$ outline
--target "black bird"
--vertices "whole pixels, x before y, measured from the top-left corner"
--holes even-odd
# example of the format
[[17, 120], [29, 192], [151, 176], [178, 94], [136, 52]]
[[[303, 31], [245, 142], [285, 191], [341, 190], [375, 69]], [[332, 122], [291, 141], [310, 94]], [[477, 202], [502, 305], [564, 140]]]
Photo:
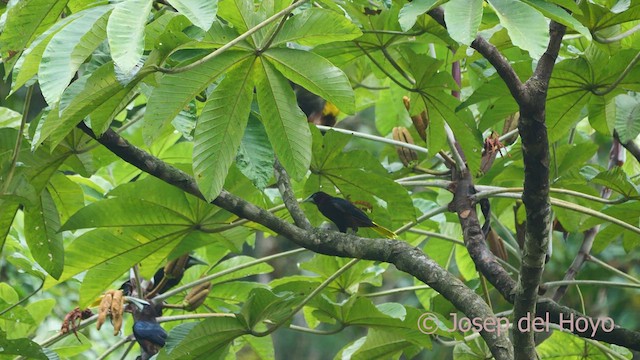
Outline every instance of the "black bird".
[[[161, 294], [169, 290], [175, 286], [179, 284], [183, 277], [184, 271], [189, 268], [196, 265], [207, 265], [207, 263], [188, 254], [188, 257], [184, 263], [184, 267], [181, 269], [179, 268], [174, 270], [171, 274], [165, 275], [165, 267], [158, 269], [154, 275], [153, 280], [154, 287], [159, 285], [161, 283], [162, 279], [166, 277], [165, 283], [162, 286], [156, 293]], [[179, 261], [179, 257], [177, 264], [179, 266]]]
[[140, 346], [142, 350], [141, 360], [149, 359], [160, 351], [160, 348], [164, 347], [167, 337], [167, 333], [158, 323], [156, 319], [157, 310], [153, 304], [139, 304], [136, 302], [137, 307], [133, 314], [134, 319], [133, 330], [133, 335]]
[[306, 202], [311, 202], [317, 205], [320, 212], [337, 226], [340, 232], [346, 233], [349, 227], [355, 231], [360, 227], [368, 227], [388, 238], [396, 238], [396, 234], [372, 221], [365, 213], [350, 202], [344, 199], [331, 196], [323, 192], [316, 192], [303, 201]]
[[[179, 284], [183, 276], [184, 270], [196, 265], [207, 265], [207, 263], [190, 255], [188, 255], [183, 269], [177, 269], [176, 276], [170, 274], [167, 278], [162, 286], [155, 294], [162, 294], [178, 284]], [[157, 270], [153, 278], [153, 282], [147, 290], [147, 291], [151, 291], [153, 287], [157, 286], [165, 276], [165, 267], [164, 267]], [[132, 296], [134, 288], [130, 279], [122, 284], [120, 288], [125, 296]]]

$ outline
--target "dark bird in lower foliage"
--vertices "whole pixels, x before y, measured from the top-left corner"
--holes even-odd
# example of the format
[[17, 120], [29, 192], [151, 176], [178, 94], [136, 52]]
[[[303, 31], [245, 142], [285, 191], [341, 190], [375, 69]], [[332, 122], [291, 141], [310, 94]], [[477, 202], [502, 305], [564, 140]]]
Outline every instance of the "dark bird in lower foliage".
[[[181, 262], [181, 257], [174, 262], [169, 262], [164, 268], [160, 268], [154, 275], [153, 280], [154, 287], [160, 285], [164, 277], [165, 281], [156, 293], [161, 294], [169, 290], [179, 284], [183, 277], [185, 270], [196, 265], [207, 265], [207, 263], [188, 254], [188, 257]], [[175, 264], [169, 272], [166, 272], [171, 264]]]
[[142, 353], [140, 359], [144, 360], [149, 359], [154, 355], [158, 353], [165, 344], [167, 336], [167, 333], [159, 324], [156, 319], [157, 310], [153, 304], [137, 304], [138, 308], [133, 313], [134, 318], [133, 333], [136, 340], [142, 349]]
[[338, 228], [340, 232], [346, 233], [347, 229], [351, 228], [355, 232], [360, 227], [367, 227], [388, 238], [397, 238], [395, 233], [373, 222], [364, 212], [347, 200], [340, 198], [331, 196], [323, 192], [316, 192], [303, 201], [306, 202], [311, 202], [315, 204], [323, 215], [334, 223]]

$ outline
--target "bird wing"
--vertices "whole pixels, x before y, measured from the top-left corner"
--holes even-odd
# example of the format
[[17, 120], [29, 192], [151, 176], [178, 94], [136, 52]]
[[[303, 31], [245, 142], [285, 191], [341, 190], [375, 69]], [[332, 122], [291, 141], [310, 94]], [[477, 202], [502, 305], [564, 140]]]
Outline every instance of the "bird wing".
[[347, 200], [340, 198], [333, 198], [336, 208], [345, 213], [350, 215], [353, 219], [354, 223], [350, 225], [361, 227], [369, 227], [373, 226], [373, 222], [364, 212]]
[[135, 338], [139, 341], [143, 340], [147, 340], [155, 344], [160, 346], [164, 346], [167, 335], [166, 331], [157, 323], [145, 321], [136, 321], [133, 326], [133, 331]]

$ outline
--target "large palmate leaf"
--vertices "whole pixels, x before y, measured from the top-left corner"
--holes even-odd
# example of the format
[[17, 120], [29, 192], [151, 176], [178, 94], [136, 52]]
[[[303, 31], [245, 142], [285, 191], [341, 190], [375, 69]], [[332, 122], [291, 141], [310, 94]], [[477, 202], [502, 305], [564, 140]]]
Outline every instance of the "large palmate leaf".
[[463, 44], [468, 45], [476, 38], [478, 28], [482, 19], [483, 9], [483, 0], [452, 0], [444, 5], [445, 11], [445, 20], [450, 36], [455, 40]]
[[417, 20], [418, 16], [424, 14], [431, 9], [436, 6], [439, 1], [437, 0], [415, 0], [408, 3], [403, 6], [399, 13], [399, 22], [401, 27], [403, 31], [407, 31], [411, 29], [415, 24]]
[[587, 74], [591, 74], [590, 67], [586, 60], [581, 58], [562, 61], [555, 67], [553, 75], [550, 81], [549, 92], [547, 99], [547, 106], [546, 119], [549, 132], [550, 141], [554, 141], [566, 135], [568, 130], [579, 120], [580, 112], [584, 106], [588, 103], [591, 94], [587, 89], [590, 84], [591, 79], [585, 78]]
[[138, 67], [142, 65], [142, 57], [144, 46], [144, 30], [148, 15], [152, 6], [152, 0], [124, 0], [116, 5], [109, 19], [107, 26], [107, 33], [112, 57], [117, 68], [123, 73], [128, 75], [135, 73]]
[[38, 79], [42, 93], [48, 104], [52, 105], [60, 100], [60, 97], [80, 66], [91, 54], [106, 37], [107, 12], [111, 10], [112, 6], [99, 6], [83, 11], [79, 17], [54, 35], [49, 42], [43, 54], [38, 73]]
[[198, 359], [207, 358], [217, 359], [223, 358], [227, 355], [229, 346], [234, 339], [247, 333], [247, 329], [237, 318], [225, 317], [218, 317], [205, 320], [194, 326], [180, 342], [172, 347], [167, 346], [158, 354], [158, 360]]
[[272, 46], [275, 46], [289, 42], [295, 42], [301, 45], [312, 46], [339, 41], [346, 41], [354, 39], [362, 35], [362, 33], [358, 27], [343, 16], [333, 11], [317, 8], [311, 8], [297, 14], [289, 19], [275, 37]]
[[501, 25], [506, 28], [514, 45], [529, 52], [530, 56], [535, 59], [539, 59], [546, 49], [549, 37], [547, 22], [543, 15], [525, 3], [515, 0], [489, 0], [489, 4], [493, 7], [500, 20]]
[[67, 4], [68, 0], [35, 0], [33, 1], [21, 1], [13, 3], [13, 6], [8, 10], [7, 17], [0, 35], [0, 56], [2, 57], [5, 69], [5, 78], [9, 75], [10, 71], [17, 60], [19, 55], [30, 41], [56, 21]]
[[252, 114], [249, 119], [236, 159], [236, 165], [241, 172], [259, 189], [263, 189], [269, 184], [269, 180], [273, 177], [273, 166], [275, 158], [273, 150], [269, 141], [267, 133], [262, 123]]
[[[152, 256], [154, 260], [143, 268], [147, 277], [154, 273], [160, 263], [186, 232], [179, 227], [167, 227], [147, 227], [142, 230], [131, 228], [98, 229], [85, 233], [74, 240], [65, 250], [66, 261], [64, 271], [58, 280], [62, 282], [82, 272], [90, 270], [82, 285], [80, 297], [80, 306], [85, 306], [92, 302], [109, 286], [126, 272], [134, 265]], [[48, 287], [56, 284], [47, 280]], [[97, 247], [101, 251], [94, 251]]]
[[275, 154], [283, 165], [295, 179], [300, 180], [307, 172], [311, 159], [311, 136], [307, 123], [307, 118], [297, 104], [293, 90], [287, 80], [268, 62], [260, 61], [256, 69], [257, 77], [257, 98], [266, 132], [274, 149]]
[[251, 105], [253, 89], [252, 68], [254, 64], [254, 59], [247, 59], [229, 72], [210, 95], [196, 126], [194, 142], [193, 161], [194, 176], [201, 191], [207, 200], [212, 200], [216, 198], [222, 189], [230, 166], [235, 160], [249, 116]]
[[60, 221], [59, 216], [52, 198], [48, 191], [43, 191], [38, 202], [32, 204], [26, 208], [25, 215], [25, 236], [31, 253], [36, 261], [53, 277], [57, 279], [61, 276], [64, 264], [64, 252], [61, 234], [58, 231], [60, 227]]
[[241, 62], [252, 54], [247, 52], [237, 51], [227, 51], [211, 60], [185, 72], [177, 74], [165, 75], [159, 82], [158, 86], [154, 89], [148, 102], [144, 118], [143, 136], [146, 143], [151, 144], [157, 139], [164, 127], [168, 124], [192, 101], [194, 97], [202, 92], [206, 87], [236, 64]]
[[621, 143], [626, 143], [635, 139], [640, 133], [640, 121], [638, 120], [640, 117], [640, 98], [624, 94], [616, 97], [615, 101], [616, 107], [616, 114], [615, 129], [619, 136]]
[[311, 52], [291, 49], [278, 48], [276, 49], [270, 49], [263, 54], [264, 58], [274, 66], [279, 72], [290, 80], [300, 85], [337, 106], [342, 111], [346, 113], [353, 113], [355, 110], [355, 102], [353, 90], [346, 75], [338, 68], [322, 57]]
[[[68, 102], [67, 106], [59, 109], [59, 115], [57, 112], [57, 106], [44, 121], [42, 130], [38, 139], [34, 142], [38, 145], [49, 137], [54, 146], [61, 142], [64, 137], [81, 121], [93, 111], [97, 109], [112, 97], [125, 89], [133, 89], [141, 78], [143, 74], [125, 86], [121, 85], [116, 78], [114, 70], [113, 63], [110, 62], [103, 65], [90, 75], [75, 82], [67, 88], [61, 99], [61, 106]], [[65, 94], [69, 93], [68, 100], [65, 100]]]
[[168, 0], [169, 3], [180, 13], [184, 15], [195, 25], [206, 31], [209, 29], [215, 20], [217, 11], [218, 1], [214, 0]]
[[[588, 28], [581, 23], [570, 14], [559, 6], [555, 5], [543, 0], [524, 0], [522, 1], [539, 11], [547, 17], [576, 31], [582, 35], [588, 40], [591, 41], [591, 33]], [[576, 7], [574, 2], [563, 2], [562, 6], [566, 7], [573, 3], [573, 8], [577, 8]]]

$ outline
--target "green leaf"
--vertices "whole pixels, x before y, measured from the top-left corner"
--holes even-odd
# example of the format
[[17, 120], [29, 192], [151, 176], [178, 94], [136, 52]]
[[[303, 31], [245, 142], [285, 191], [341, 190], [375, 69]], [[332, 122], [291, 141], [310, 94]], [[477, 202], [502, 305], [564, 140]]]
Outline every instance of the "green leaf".
[[289, 82], [268, 62], [261, 60], [257, 69], [257, 99], [265, 129], [277, 157], [293, 178], [299, 180], [307, 173], [311, 159], [311, 136], [308, 126], [306, 117], [296, 102], [294, 92]]
[[246, 60], [229, 73], [225, 77], [210, 95], [196, 126], [193, 155], [193, 168], [196, 181], [205, 198], [210, 201], [216, 198], [222, 189], [230, 167], [234, 161], [244, 133], [250, 111], [252, 98], [253, 86], [251, 75], [254, 61]]
[[[179, 212], [175, 209], [167, 208], [159, 204], [140, 199], [134, 198], [118, 197], [120, 198], [102, 200], [91, 204], [81, 209], [77, 212], [62, 226], [61, 231], [100, 227], [141, 226], [179, 226], [187, 228], [193, 225], [192, 214], [184, 214]], [[105, 217], [104, 214], [110, 214]]]
[[614, 97], [609, 94], [609, 96], [591, 96], [588, 105], [588, 119], [591, 126], [599, 133], [606, 136], [610, 136], [613, 135], [616, 118], [616, 113], [617, 109]]
[[262, 190], [268, 186], [273, 175], [273, 167], [275, 156], [267, 135], [265, 128], [257, 118], [251, 114], [236, 159], [236, 166], [258, 189]]
[[25, 212], [25, 236], [31, 252], [35, 260], [53, 277], [57, 279], [61, 276], [64, 264], [64, 253], [62, 237], [58, 231], [60, 227], [60, 223], [59, 216], [52, 198], [48, 191], [44, 190], [42, 193], [38, 202], [27, 208]]
[[584, 107], [592, 96], [588, 89], [592, 82], [592, 80], [584, 74], [592, 74], [591, 67], [587, 61], [583, 58], [564, 60], [556, 65], [550, 82], [546, 108], [546, 118], [550, 142], [556, 141], [567, 134], [569, 130], [579, 121], [581, 112]]
[[[229, 281], [243, 278], [254, 275], [270, 273], [274, 270], [268, 263], [257, 263], [240, 269], [236, 269], [232, 272], [226, 275], [221, 276], [211, 281], [214, 284], [229, 282]], [[214, 268], [209, 271], [209, 273], [218, 273], [226, 271], [232, 268], [237, 268], [254, 261], [257, 259], [247, 256], [239, 255], [220, 262]]]
[[358, 27], [344, 16], [333, 11], [319, 8], [311, 8], [296, 14], [286, 21], [280, 32], [275, 36], [272, 47], [289, 42], [294, 42], [306, 46], [314, 46], [334, 42], [352, 40], [363, 35]]
[[385, 329], [371, 328], [363, 341], [359, 341], [351, 348], [344, 348], [343, 352], [351, 353], [349, 359], [356, 360], [385, 359], [393, 359], [399, 356], [404, 351], [414, 350], [415, 343], [419, 337], [429, 338], [416, 330], [414, 334], [410, 330], [402, 329]]
[[216, 18], [218, 4], [218, 0], [167, 0], [177, 11], [185, 16], [195, 25], [206, 31], [211, 27]]
[[215, 359], [223, 359], [228, 352], [228, 347], [234, 339], [247, 333], [247, 330], [237, 318], [223, 317], [216, 317], [207, 319], [199, 323], [169, 352], [164, 348], [158, 355], [158, 360], [183, 360], [208, 358]]
[[101, 136], [110, 126], [113, 119], [129, 105], [129, 103], [140, 93], [131, 87], [126, 87], [108, 99], [95, 109], [91, 113], [89, 120], [90, 126], [96, 136]]
[[144, 30], [147, 19], [152, 6], [152, 0], [124, 0], [116, 5], [109, 18], [107, 29], [108, 40], [113, 60], [119, 70], [125, 74], [133, 74], [141, 64], [144, 46]]
[[[366, 261], [362, 260], [347, 270], [336, 279], [334, 283], [330, 284], [329, 287], [337, 291], [345, 291], [348, 293], [356, 293], [362, 283], [367, 283], [379, 286], [382, 282], [382, 274], [387, 267], [375, 265], [373, 261]], [[339, 258], [319, 254], [315, 254], [310, 260], [304, 262], [299, 265], [301, 269], [313, 272], [325, 279], [331, 276], [341, 268], [348, 263], [349, 259]]]
[[[333, 188], [320, 188], [321, 184], [332, 184], [340, 190], [343, 197], [348, 198], [352, 201], [362, 201], [372, 205], [372, 210], [369, 216], [372, 220], [386, 227], [399, 226], [415, 218], [415, 211], [410, 197], [406, 189], [392, 180], [377, 159], [368, 152], [360, 150], [344, 152], [344, 146], [350, 139], [349, 135], [340, 134], [334, 131], [329, 131], [323, 136], [315, 129], [313, 159], [310, 169], [312, 173], [305, 187], [305, 192], [309, 194], [321, 190], [333, 194]], [[385, 201], [385, 206], [382, 206], [378, 199]]]
[[615, 97], [616, 109], [616, 114], [615, 129], [619, 135], [620, 141], [623, 144], [634, 140], [640, 133], [640, 121], [638, 120], [640, 116], [640, 99], [636, 96], [624, 94]]
[[0, 34], [0, 56], [3, 60], [5, 71], [5, 78], [9, 74], [19, 55], [27, 45], [31, 41], [40, 33], [45, 29], [58, 20], [59, 15], [64, 9], [67, 4], [68, 0], [32, 0], [15, 2], [13, 6], [6, 12], [6, 19], [4, 23], [3, 30]]
[[275, 354], [273, 341], [272, 337], [268, 336], [262, 337], [257, 337], [248, 335], [241, 338], [241, 339], [245, 340], [247, 344], [251, 349], [257, 355], [256, 360], [264, 360], [275, 359]]
[[74, 356], [79, 355], [84, 352], [88, 351], [92, 348], [92, 344], [91, 339], [87, 338], [82, 332], [77, 332], [77, 337], [78, 335], [79, 340], [74, 337], [76, 336], [68, 336], [56, 342], [47, 348], [53, 351], [60, 356], [66, 358], [70, 358]]
[[276, 322], [282, 321], [289, 313], [295, 302], [295, 298], [292, 293], [286, 292], [275, 294], [268, 289], [260, 288], [256, 288], [251, 291], [250, 296], [243, 306], [239, 315], [248, 326], [252, 329], [263, 320], [270, 320]]
[[543, 15], [525, 3], [515, 0], [489, 0], [489, 4], [493, 7], [500, 20], [500, 22], [507, 30], [513, 44], [518, 47], [529, 52], [530, 56], [534, 59], [539, 59], [546, 49], [549, 38], [547, 22]]
[[[591, 31], [586, 27], [565, 10], [558, 6], [543, 0], [524, 0], [522, 1], [539, 11], [545, 16], [576, 31], [585, 37], [588, 41], [592, 41]], [[569, 3], [574, 4], [573, 8], [576, 8], [574, 1]]]
[[47, 360], [49, 359], [44, 353], [42, 348], [35, 342], [29, 339], [24, 338], [16, 339], [7, 339], [7, 334], [4, 330], [0, 330], [0, 355], [6, 356], [15, 355], [19, 355], [30, 359], [43, 360]]
[[55, 204], [60, 217], [60, 222], [65, 223], [71, 216], [73, 214], [85, 206], [83, 192], [80, 186], [61, 173], [55, 173], [51, 178], [47, 188]]
[[408, 3], [403, 6], [399, 13], [399, 22], [401, 27], [403, 31], [407, 31], [411, 29], [415, 24], [417, 20], [418, 16], [422, 15], [436, 6], [440, 1], [436, 0], [415, 0]]
[[445, 12], [444, 13], [448, 32], [453, 39], [467, 46], [476, 38], [477, 32], [482, 19], [483, 9], [483, 0], [452, 0], [444, 5]]
[[567, 358], [607, 359], [610, 355], [599, 347], [577, 336], [560, 331], [554, 331], [551, 336], [551, 337], [535, 348], [541, 359]]
[[12, 93], [16, 91], [22, 86], [30, 80], [37, 74], [42, 57], [48, 43], [55, 34], [64, 28], [64, 27], [84, 15], [80, 12], [71, 15], [57, 22], [52, 26], [36, 38], [22, 54], [17, 61], [13, 70], [12, 81]]
[[290, 80], [300, 85], [315, 94], [334, 104], [343, 112], [351, 115], [355, 110], [355, 101], [354, 94], [348, 79], [344, 72], [332, 64], [324, 58], [311, 52], [301, 50], [279, 48], [267, 50], [263, 55], [277, 70]]
[[[140, 230], [133, 228], [98, 229], [87, 232], [76, 238], [66, 249], [65, 255], [66, 259], [64, 272], [57, 281], [62, 282], [82, 272], [89, 270], [81, 286], [79, 306], [84, 307], [92, 302], [108, 287], [131, 267], [147, 258], [152, 257], [152, 264], [143, 267], [144, 273], [153, 273], [159, 264], [167, 255], [180, 238], [184, 235], [184, 231], [176, 228], [162, 227], [158, 228], [147, 227]], [[57, 284], [48, 280], [45, 288]], [[97, 247], [101, 251], [96, 251]]]
[[145, 143], [150, 145], [157, 139], [164, 127], [168, 124], [192, 101], [194, 97], [206, 89], [209, 84], [226, 72], [236, 64], [251, 56], [249, 52], [233, 51], [227, 51], [207, 62], [187, 71], [177, 74], [164, 75], [159, 82], [158, 86], [154, 89], [148, 102], [144, 117], [143, 136]]
[[605, 186], [629, 198], [636, 197], [640, 194], [635, 184], [631, 180], [621, 167], [614, 167], [613, 169], [601, 172], [589, 181], [593, 183]]
[[69, 84], [81, 65], [104, 40], [106, 35], [107, 12], [113, 7], [109, 6], [98, 6], [82, 12], [80, 17], [55, 34], [49, 42], [43, 54], [38, 73], [38, 80], [43, 95], [48, 104], [52, 105], [59, 101], [64, 90]]

